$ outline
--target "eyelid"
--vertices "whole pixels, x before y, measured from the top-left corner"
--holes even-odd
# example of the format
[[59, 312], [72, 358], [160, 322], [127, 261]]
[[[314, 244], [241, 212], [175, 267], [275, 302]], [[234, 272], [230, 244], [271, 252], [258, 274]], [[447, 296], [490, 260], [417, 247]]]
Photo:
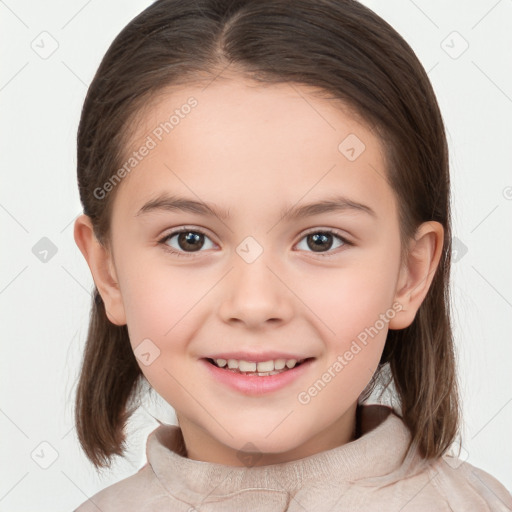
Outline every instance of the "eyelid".
[[[313, 233], [319, 233], [330, 234], [341, 240], [343, 242], [343, 246], [353, 246], [356, 244], [350, 240], [343, 234], [339, 230], [334, 228], [330, 228], [314, 227], [302, 233], [301, 236], [295, 245], [299, 243], [302, 239]], [[331, 250], [324, 252], [306, 251], [306, 254], [311, 255], [317, 256], [321, 258], [325, 258], [336, 257], [341, 251], [340, 252], [337, 247], [335, 250]]]
[[[170, 239], [175, 236], [185, 232], [192, 232], [197, 233], [203, 235], [211, 240], [211, 238], [204, 228], [200, 228], [192, 226], [187, 226], [185, 225], [178, 228], [172, 229], [168, 232], [158, 239], [158, 243], [164, 246], [164, 250], [174, 255], [187, 257], [192, 256], [205, 251], [200, 251], [187, 253], [186, 251], [178, 251], [165, 243]], [[212, 243], [216, 244], [212, 239]]]
[[316, 227], [309, 229], [302, 233], [300, 240], [305, 236], [314, 233], [326, 233], [334, 235], [341, 239], [348, 244], [354, 245], [344, 232], [335, 228], [319, 227]]
[[212, 236], [208, 233], [210, 232], [204, 228], [196, 226], [190, 225], [182, 225], [175, 228], [169, 228], [168, 232], [161, 237], [160, 240], [165, 239], [174, 235], [184, 232], [195, 232], [207, 236], [212, 240]]

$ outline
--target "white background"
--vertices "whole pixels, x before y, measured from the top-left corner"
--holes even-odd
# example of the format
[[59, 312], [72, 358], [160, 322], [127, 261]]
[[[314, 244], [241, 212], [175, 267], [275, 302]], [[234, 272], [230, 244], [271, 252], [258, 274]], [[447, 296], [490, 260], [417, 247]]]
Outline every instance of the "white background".
[[[146, 0], [79, 0], [35, 2], [0, 0], [0, 34], [3, 58], [0, 72], [1, 140], [0, 220], [1, 224], [0, 307], [2, 335], [0, 429], [1, 438], [0, 511], [70, 511], [99, 490], [134, 473], [145, 461], [145, 439], [158, 424], [149, 414], [158, 414], [162, 421], [174, 422], [172, 409], [159, 399], [139, 410], [130, 426], [128, 457], [116, 461], [112, 469], [98, 476], [79, 448], [73, 424], [73, 402], [79, 362], [86, 337], [93, 278], [73, 239], [73, 221], [81, 212], [76, 181], [75, 139], [81, 107], [90, 81], [111, 41], [127, 22], [151, 3]], [[410, 43], [431, 77], [446, 124], [450, 147], [454, 227], [459, 251], [453, 268], [454, 326], [459, 359], [464, 418], [463, 447], [468, 461], [492, 474], [512, 490], [512, 379], [511, 375], [512, 343], [510, 332], [512, 325], [512, 120], [512, 0], [434, 1], [414, 0], [363, 1], [389, 22]], [[45, 236], [56, 245], [57, 253], [44, 264], [31, 250]], [[44, 36], [46, 49], [51, 48], [51, 37], [59, 44], [55, 52], [44, 60], [32, 49]], [[57, 458], [46, 470], [40, 466], [52, 462], [52, 455]]]

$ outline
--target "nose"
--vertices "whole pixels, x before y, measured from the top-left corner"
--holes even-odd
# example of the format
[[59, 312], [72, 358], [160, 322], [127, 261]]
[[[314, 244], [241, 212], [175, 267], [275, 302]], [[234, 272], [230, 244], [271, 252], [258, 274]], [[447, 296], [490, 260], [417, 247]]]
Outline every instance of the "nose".
[[286, 285], [286, 280], [272, 266], [268, 266], [263, 254], [255, 261], [249, 264], [236, 254], [234, 260], [234, 267], [225, 278], [221, 288], [221, 298], [218, 313], [223, 321], [232, 324], [242, 324], [249, 328], [255, 329], [270, 324], [280, 325], [286, 323], [291, 319], [293, 312], [293, 294]]

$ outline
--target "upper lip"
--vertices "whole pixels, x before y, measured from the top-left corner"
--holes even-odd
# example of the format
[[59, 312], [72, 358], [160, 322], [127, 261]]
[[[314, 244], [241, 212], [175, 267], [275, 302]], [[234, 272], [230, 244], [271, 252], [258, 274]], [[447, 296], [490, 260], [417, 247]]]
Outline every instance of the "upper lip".
[[273, 351], [255, 353], [242, 351], [236, 351], [238, 352], [222, 353], [218, 353], [211, 355], [205, 356], [206, 359], [221, 359], [230, 360], [228, 359], [242, 360], [250, 362], [264, 362], [272, 360], [281, 359], [289, 360], [294, 359], [299, 361], [313, 357], [311, 356], [296, 354], [289, 354]]

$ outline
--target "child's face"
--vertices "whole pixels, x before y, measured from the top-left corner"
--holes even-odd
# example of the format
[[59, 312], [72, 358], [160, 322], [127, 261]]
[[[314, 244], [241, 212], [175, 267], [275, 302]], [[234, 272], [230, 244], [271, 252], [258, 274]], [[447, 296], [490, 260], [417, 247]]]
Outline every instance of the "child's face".
[[[345, 443], [351, 439], [356, 401], [376, 370], [385, 342], [388, 328], [397, 321], [397, 292], [400, 281], [400, 246], [397, 207], [394, 195], [384, 178], [386, 172], [381, 143], [373, 133], [327, 101], [310, 95], [304, 86], [286, 84], [263, 87], [248, 81], [216, 81], [203, 90], [192, 86], [168, 94], [147, 113], [129, 151], [137, 151], [140, 159], [118, 187], [111, 225], [115, 270], [122, 300], [117, 319], [127, 324], [133, 349], [148, 365], [138, 362], [149, 383], [175, 409], [192, 458], [242, 466], [236, 452], [249, 442], [264, 455], [257, 465], [295, 459]], [[215, 377], [206, 356], [243, 351], [255, 354], [272, 351], [315, 360], [289, 373], [287, 384], [267, 392], [241, 391]], [[230, 214], [226, 219], [187, 210], [151, 209], [139, 213], [144, 204], [165, 194], [206, 203]], [[357, 209], [326, 211], [297, 218], [281, 219], [280, 211], [338, 197], [364, 204], [375, 213]], [[171, 230], [185, 227], [198, 236], [175, 236], [159, 243]], [[354, 245], [346, 245], [334, 235], [324, 234], [332, 229]], [[161, 127], [177, 109], [172, 129]], [[246, 376], [240, 379], [262, 381], [276, 377]], [[184, 107], [192, 95], [198, 104], [190, 108]], [[180, 257], [166, 250], [166, 246], [184, 254]]]

